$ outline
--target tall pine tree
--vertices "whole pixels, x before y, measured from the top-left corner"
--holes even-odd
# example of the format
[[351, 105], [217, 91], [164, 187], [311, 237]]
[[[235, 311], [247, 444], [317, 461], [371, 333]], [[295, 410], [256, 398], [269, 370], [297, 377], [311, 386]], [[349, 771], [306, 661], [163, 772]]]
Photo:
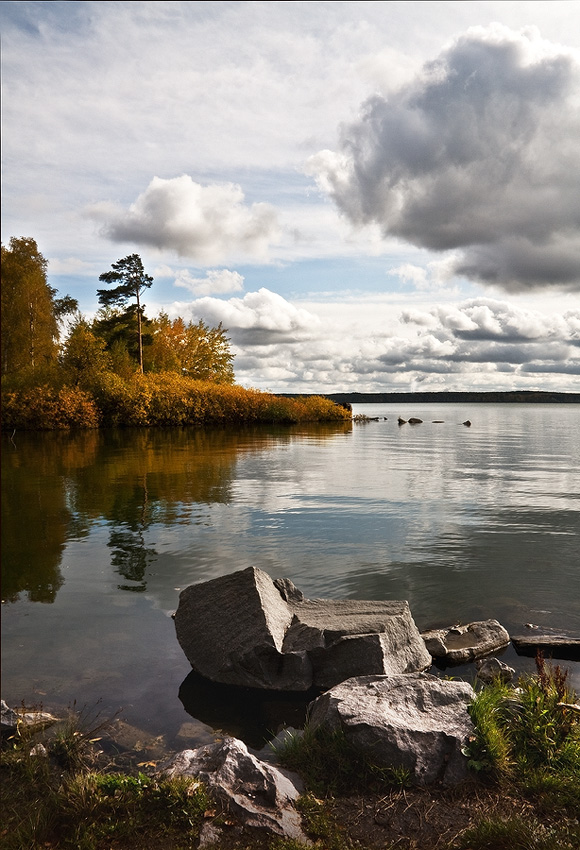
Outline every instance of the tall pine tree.
[[[104, 308], [120, 308], [124, 311], [118, 314], [118, 318], [121, 323], [136, 314], [139, 368], [143, 373], [143, 356], [142, 317], [144, 306], [141, 302], [142, 293], [152, 285], [154, 279], [145, 273], [141, 259], [138, 254], [132, 254], [112, 264], [112, 270], [99, 275], [99, 280], [110, 284], [115, 283], [119, 284], [112, 289], [101, 289], [97, 290], [99, 302]], [[128, 302], [135, 300], [134, 306]]]

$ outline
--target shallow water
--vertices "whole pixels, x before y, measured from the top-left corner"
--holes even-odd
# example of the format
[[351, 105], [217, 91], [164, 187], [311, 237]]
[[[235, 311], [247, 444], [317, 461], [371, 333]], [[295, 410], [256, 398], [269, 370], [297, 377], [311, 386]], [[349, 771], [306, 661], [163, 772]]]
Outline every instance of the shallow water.
[[[194, 676], [176, 640], [172, 618], [181, 587], [254, 565], [275, 577], [288, 576], [310, 597], [408, 600], [419, 629], [496, 616], [512, 633], [525, 631], [524, 623], [580, 632], [580, 410], [577, 405], [359, 405], [354, 410], [380, 419], [361, 424], [203, 432], [187, 429], [106, 431], [77, 434], [19, 434], [2, 438], [3, 696], [9, 703], [40, 703], [57, 710], [72, 703], [100, 706], [104, 714], [123, 709], [123, 719], [175, 746], [209, 740], [218, 726], [257, 742], [263, 729], [273, 729], [281, 716], [293, 720], [303, 709], [291, 699], [270, 697], [259, 705], [237, 691], [207, 687]], [[522, 670], [534, 665], [509, 648], [502, 658]], [[580, 691], [580, 664], [567, 662], [575, 688]], [[419, 425], [397, 425], [397, 416], [423, 418]]]

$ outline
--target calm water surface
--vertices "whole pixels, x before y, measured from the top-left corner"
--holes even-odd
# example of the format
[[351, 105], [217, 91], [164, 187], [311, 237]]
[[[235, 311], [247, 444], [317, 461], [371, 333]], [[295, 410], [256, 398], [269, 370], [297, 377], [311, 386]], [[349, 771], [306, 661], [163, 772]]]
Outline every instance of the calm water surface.
[[[273, 729], [275, 710], [269, 705], [257, 707], [230, 689], [208, 688], [193, 676], [176, 639], [171, 614], [176, 609], [180, 588], [254, 565], [275, 577], [288, 576], [310, 597], [408, 600], [419, 629], [496, 616], [511, 632], [523, 632], [525, 622], [580, 632], [580, 410], [577, 405], [358, 405], [354, 410], [380, 419], [363, 424], [204, 432], [186, 429], [109, 431], [77, 434], [19, 434], [2, 438], [2, 565], [3, 633], [2, 696], [11, 704], [40, 702], [56, 711], [70, 704], [99, 704], [105, 713], [122, 709], [126, 722], [160, 737], [168, 748], [209, 740], [217, 726], [252, 739], [241, 718], [248, 714]], [[522, 670], [534, 665], [509, 649], [503, 659]], [[575, 688], [580, 691], [580, 664], [567, 662]], [[397, 416], [423, 418], [421, 425], [397, 425]]]

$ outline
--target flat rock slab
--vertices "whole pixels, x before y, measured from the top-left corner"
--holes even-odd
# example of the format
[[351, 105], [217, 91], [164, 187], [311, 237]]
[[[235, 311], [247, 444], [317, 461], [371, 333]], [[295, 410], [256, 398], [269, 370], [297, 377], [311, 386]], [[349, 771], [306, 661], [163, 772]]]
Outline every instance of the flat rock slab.
[[415, 673], [403, 675], [355, 677], [332, 688], [312, 703], [310, 710], [310, 724], [314, 729], [321, 728], [331, 732], [342, 731], [349, 742], [380, 767], [401, 766], [410, 771], [416, 784], [427, 784], [440, 781], [447, 785], [459, 784], [468, 777], [467, 759], [461, 751], [475, 731], [467, 708], [474, 696], [473, 688], [466, 682], [443, 680], [426, 673]]
[[177, 638], [193, 668], [212, 681], [241, 686], [277, 690], [307, 691], [311, 688], [327, 688], [354, 675], [414, 672], [427, 669], [432, 662], [405, 601], [307, 600], [289, 579], [272, 580], [266, 573], [254, 567], [187, 588], [181, 594], [175, 621]]
[[46, 712], [39, 711], [22, 708], [17, 710], [9, 707], [3, 699], [0, 702], [0, 731], [9, 733], [15, 731], [21, 726], [32, 728], [42, 728], [53, 724], [57, 722], [57, 718]]
[[450, 664], [463, 664], [481, 658], [507, 646], [511, 640], [507, 631], [495, 618], [442, 629], [436, 629], [422, 633], [425, 644], [432, 657], [436, 659], [441, 659]]
[[569, 660], [580, 660], [580, 635], [568, 634], [557, 632], [540, 632], [532, 631], [528, 634], [522, 635], [512, 635], [511, 640], [518, 654], [526, 656], [534, 656], [538, 650], [548, 653], [554, 657]]
[[249, 752], [245, 744], [236, 738], [226, 737], [221, 741], [180, 752], [158, 769], [165, 776], [193, 776], [202, 781], [214, 797], [226, 805], [229, 810], [244, 826], [258, 828], [274, 834], [310, 844], [302, 829], [301, 818], [294, 804], [304, 789], [298, 776], [261, 760]]

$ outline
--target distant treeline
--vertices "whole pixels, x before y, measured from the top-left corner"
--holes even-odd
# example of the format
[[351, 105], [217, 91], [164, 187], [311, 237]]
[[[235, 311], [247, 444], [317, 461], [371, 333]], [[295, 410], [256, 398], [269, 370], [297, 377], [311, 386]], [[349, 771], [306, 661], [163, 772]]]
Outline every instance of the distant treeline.
[[[337, 403], [361, 404], [384, 403], [529, 403], [580, 403], [580, 393], [567, 393], [548, 391], [500, 391], [478, 392], [464, 392], [442, 391], [444, 392], [376, 393], [366, 393], [352, 392], [325, 394], [325, 397]], [[290, 398], [306, 397], [310, 394], [285, 394]]]

